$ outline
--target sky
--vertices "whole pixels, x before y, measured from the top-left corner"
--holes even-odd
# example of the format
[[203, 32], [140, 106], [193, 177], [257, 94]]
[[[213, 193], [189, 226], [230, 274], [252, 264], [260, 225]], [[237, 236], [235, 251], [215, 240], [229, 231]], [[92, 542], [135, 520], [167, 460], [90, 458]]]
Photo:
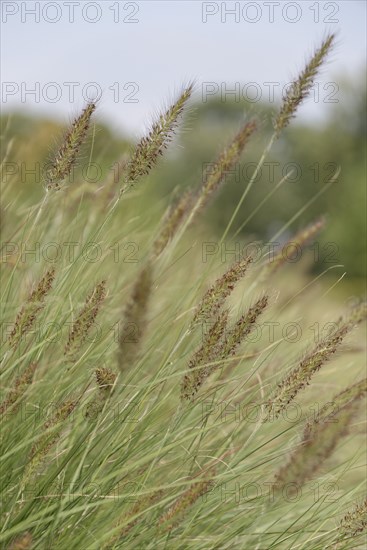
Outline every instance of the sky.
[[342, 78], [362, 78], [366, 62], [366, 2], [362, 0], [330, 1], [301, 0], [297, 2], [279, 1], [204, 2], [197, 0], [93, 1], [1, 1], [1, 100], [3, 113], [19, 109], [39, 115], [54, 117], [66, 122], [80, 110], [88, 99], [101, 95], [98, 117], [118, 132], [137, 136], [144, 130], [154, 114], [171, 100], [186, 82], [195, 79], [197, 101], [206, 101], [213, 95], [225, 101], [248, 99], [256, 106], [260, 99], [272, 104], [280, 98], [282, 89], [302, 68], [308, 57], [329, 31], [338, 31], [337, 45], [316, 84], [315, 92], [298, 114], [303, 121], [320, 121], [329, 114], [338, 102], [348, 100], [339, 88]]

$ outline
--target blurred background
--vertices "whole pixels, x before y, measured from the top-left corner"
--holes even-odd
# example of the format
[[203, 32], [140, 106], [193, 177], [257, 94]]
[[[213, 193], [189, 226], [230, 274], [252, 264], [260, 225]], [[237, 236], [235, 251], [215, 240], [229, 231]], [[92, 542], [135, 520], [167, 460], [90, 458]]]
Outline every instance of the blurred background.
[[[100, 98], [96, 124], [75, 176], [84, 181], [93, 195], [113, 173], [114, 164], [147, 129], [154, 116], [172, 100], [186, 82], [195, 79], [195, 93], [188, 113], [169, 152], [149, 178], [139, 198], [140, 206], [148, 212], [155, 204], [155, 222], [174, 195], [187, 187], [200, 185], [205, 164], [214, 159], [246, 117], [257, 116], [261, 128], [241, 162], [237, 174], [230, 178], [206, 215], [204, 228], [219, 239], [272, 132], [272, 119], [278, 108], [284, 87], [302, 68], [306, 60], [328, 31], [338, 31], [337, 46], [317, 82], [314, 91], [291, 125], [277, 142], [259, 178], [244, 204], [233, 228], [234, 233], [287, 172], [293, 168], [293, 175], [248, 222], [237, 238], [269, 241], [275, 233], [307, 203], [311, 204], [292, 226], [284, 239], [323, 213], [328, 224], [320, 237], [318, 260], [310, 268], [311, 273], [321, 272], [334, 264], [340, 265], [333, 277], [348, 273], [340, 286], [346, 295], [363, 292], [366, 272], [365, 225], [366, 189], [366, 7], [365, 1], [307, 2], [288, 2], [112, 1], [32, 2], [3, 1], [1, 5], [1, 47], [2, 87], [1, 135], [2, 159], [7, 155], [2, 177], [14, 179], [14, 196], [30, 205], [42, 197], [38, 163], [42, 165], [50, 159], [65, 126], [89, 99]], [[336, 182], [325, 188], [339, 165], [342, 170]], [[324, 186], [326, 191], [311, 202]], [[91, 169], [91, 159], [97, 166]]]

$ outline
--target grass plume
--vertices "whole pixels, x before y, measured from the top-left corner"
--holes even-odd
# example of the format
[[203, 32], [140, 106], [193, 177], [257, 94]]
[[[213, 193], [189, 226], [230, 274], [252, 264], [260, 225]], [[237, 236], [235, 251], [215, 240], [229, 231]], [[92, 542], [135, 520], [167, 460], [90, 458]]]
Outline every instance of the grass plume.
[[228, 309], [220, 313], [208, 332], [203, 336], [203, 344], [190, 360], [188, 367], [193, 372], [188, 372], [184, 377], [181, 386], [181, 399], [192, 400], [198, 391], [210, 374], [222, 366], [224, 360], [235, 354], [236, 350], [250, 333], [254, 327], [256, 321], [268, 304], [268, 296], [263, 296], [251, 307], [234, 323], [232, 327], [228, 327]]
[[171, 205], [164, 219], [158, 235], [153, 244], [152, 257], [155, 258], [159, 257], [168, 244], [172, 239], [188, 214], [193, 204], [194, 196], [189, 190], [188, 192], [184, 193], [175, 204]]
[[199, 323], [201, 323], [216, 317], [217, 314], [223, 305], [226, 299], [231, 293], [239, 280], [244, 277], [249, 265], [252, 261], [252, 257], [248, 256], [235, 263], [219, 278], [213, 284], [204, 295], [195, 312], [192, 323], [192, 327]]
[[45, 275], [41, 278], [36, 287], [29, 295], [24, 305], [18, 313], [13, 329], [9, 336], [8, 341], [10, 348], [16, 348], [25, 334], [31, 329], [39, 312], [43, 309], [46, 297], [52, 287], [55, 276], [55, 269], [52, 268], [46, 271]]
[[278, 472], [276, 476], [276, 483], [282, 487], [290, 483], [296, 483], [299, 488], [319, 469], [327, 458], [331, 455], [341, 438], [347, 434], [352, 420], [359, 410], [359, 400], [367, 394], [367, 379], [364, 379], [335, 396], [333, 400], [322, 408], [313, 421], [306, 423], [301, 442], [291, 454], [288, 461]]
[[228, 174], [239, 160], [252, 135], [257, 130], [257, 124], [255, 120], [247, 121], [226, 148], [222, 151], [217, 160], [210, 164], [203, 176], [203, 183], [197, 195], [197, 198], [193, 213], [197, 214], [208, 203], [210, 199], [219, 189]]
[[193, 85], [189, 84], [182, 92], [178, 99], [163, 113], [159, 115], [158, 120], [153, 124], [149, 133], [140, 140], [129, 160], [126, 164], [124, 172], [124, 184], [123, 191], [127, 190], [131, 187], [142, 177], [148, 174], [168, 146], [172, 140], [175, 132], [180, 115], [182, 115], [185, 106], [192, 93]]
[[87, 297], [84, 307], [82, 308], [73, 324], [66, 344], [64, 350], [64, 354], [69, 359], [74, 359], [75, 355], [84, 343], [91, 328], [95, 322], [97, 315], [104, 300], [106, 295], [106, 282], [102, 280]]
[[29, 460], [27, 464], [23, 480], [23, 487], [28, 481], [45, 459], [51, 450], [58, 441], [65, 426], [65, 422], [75, 409], [78, 403], [79, 399], [67, 399], [59, 405], [54, 414], [43, 424], [43, 433], [38, 440], [32, 447], [29, 456]]
[[340, 523], [339, 530], [339, 539], [346, 539], [353, 538], [367, 530], [367, 498], [361, 503], [357, 503], [352, 510], [345, 514]]
[[283, 245], [280, 252], [276, 254], [266, 266], [265, 269], [267, 276], [273, 275], [287, 260], [288, 256], [288, 250], [291, 246], [297, 252], [314, 239], [315, 236], [324, 228], [325, 224], [324, 218], [316, 220], [305, 228], [301, 230]]
[[117, 376], [110, 368], [103, 367], [96, 369], [95, 374], [97, 384], [97, 393], [89, 404], [86, 410], [86, 416], [89, 418], [95, 418], [102, 410], [104, 405], [108, 399], [112, 392]]
[[80, 148], [86, 137], [89, 128], [92, 115], [96, 108], [96, 103], [92, 101], [87, 105], [79, 116], [75, 118], [67, 132], [59, 149], [50, 167], [47, 171], [46, 190], [56, 190], [60, 189], [62, 183], [70, 174], [72, 168], [76, 161]]
[[153, 271], [152, 266], [149, 260], [141, 271], [140, 271], [134, 284], [131, 295], [125, 308], [121, 325], [119, 329], [118, 366], [122, 372], [131, 367], [134, 363], [138, 355], [139, 350], [145, 331], [147, 323], [147, 314], [152, 287], [153, 279], [152, 281]]
[[8, 548], [8, 550], [29, 550], [33, 547], [32, 542], [32, 536], [30, 532], [26, 532], [19, 536], [18, 536]]
[[14, 407], [27, 390], [32, 383], [37, 364], [36, 362], [31, 362], [24, 370], [15, 380], [10, 389], [5, 399], [0, 406], [0, 415], [4, 414], [10, 408], [14, 411], [16, 407]]
[[223, 359], [235, 354], [238, 347], [250, 333], [253, 329], [257, 320], [267, 307], [269, 300], [269, 296], [265, 295], [256, 301], [254, 305], [249, 308], [234, 324], [232, 328], [229, 329], [227, 337], [223, 347], [222, 356]]
[[194, 354], [189, 363], [188, 368], [193, 371], [185, 374], [181, 386], [181, 399], [192, 399], [204, 382], [217, 366], [207, 364], [215, 361], [221, 357], [224, 338], [228, 320], [228, 310], [220, 313], [207, 331], [203, 331], [203, 342], [200, 348]]
[[277, 418], [290, 402], [296, 397], [299, 392], [309, 384], [312, 377], [337, 351], [348, 333], [358, 324], [366, 318], [366, 311], [365, 304], [362, 303], [355, 308], [353, 308], [346, 320], [340, 319], [335, 329], [325, 338], [321, 341], [309, 352], [305, 356], [300, 362], [298, 366], [291, 370], [289, 374], [279, 383], [275, 391], [266, 404], [266, 410], [267, 414], [266, 419]]
[[128, 521], [131, 518], [144, 512], [148, 508], [158, 502], [162, 498], [164, 493], [162, 490], [154, 491], [154, 492], [144, 496], [140, 497], [134, 504], [131, 508], [128, 513], [124, 514], [119, 520], [116, 525], [117, 528], [121, 523], [129, 522], [115, 535], [104, 545], [103, 550], [106, 550], [111, 548], [118, 543], [123, 541], [124, 538], [131, 530], [134, 527], [139, 523], [140, 517], [136, 517], [130, 521]]
[[318, 72], [330, 51], [334, 43], [335, 38], [335, 34], [329, 34], [322, 43], [320, 47], [317, 49], [312, 57], [298, 77], [291, 85], [283, 98], [283, 102], [280, 110], [274, 122], [275, 135], [279, 137], [280, 132], [287, 126], [294, 117], [299, 106], [308, 96], [311, 90]]
[[162, 531], [170, 531], [177, 525], [184, 515], [196, 502], [213, 488], [214, 484], [213, 479], [215, 475], [215, 470], [213, 469], [206, 474], [206, 475], [203, 479], [199, 479], [190, 485], [188, 489], [184, 491], [184, 492], [164, 514], [159, 518], [158, 523]]

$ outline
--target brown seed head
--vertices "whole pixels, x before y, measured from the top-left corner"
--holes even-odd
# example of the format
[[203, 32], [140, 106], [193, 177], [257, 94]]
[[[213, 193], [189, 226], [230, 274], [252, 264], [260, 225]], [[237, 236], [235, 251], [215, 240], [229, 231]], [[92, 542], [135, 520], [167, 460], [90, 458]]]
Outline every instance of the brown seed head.
[[195, 504], [198, 500], [213, 488], [214, 484], [215, 468], [208, 472], [204, 479], [198, 480], [189, 487], [174, 503], [168, 510], [168, 511], [159, 518], [158, 523], [162, 531], [169, 531], [173, 529], [187, 512], [189, 508]]
[[96, 102], [90, 102], [78, 117], [74, 120], [66, 134], [58, 152], [50, 168], [47, 172], [46, 190], [56, 190], [60, 189], [61, 184], [70, 174], [72, 168], [76, 161], [80, 148], [86, 137], [92, 115], [96, 108]]
[[211, 164], [205, 173], [203, 179], [203, 183], [199, 191], [196, 203], [194, 209], [196, 215], [208, 202], [212, 196], [217, 192], [221, 185], [225, 180], [226, 176], [233, 168], [238, 161], [250, 138], [257, 128], [256, 120], [251, 120], [244, 125], [225, 150], [219, 156], [215, 162]]
[[12, 331], [8, 339], [9, 346], [12, 348], [16, 348], [24, 335], [29, 331], [33, 324], [38, 313], [43, 309], [46, 296], [51, 289], [55, 276], [55, 269], [51, 267], [40, 280], [36, 288], [32, 291], [23, 307], [18, 314]]
[[87, 297], [84, 307], [82, 308], [72, 326], [64, 351], [64, 353], [69, 359], [73, 360], [76, 353], [80, 349], [96, 319], [98, 313], [106, 295], [106, 281], [102, 280]]
[[161, 114], [158, 119], [153, 125], [148, 135], [141, 139], [126, 165], [125, 170], [123, 192], [132, 187], [142, 176], [147, 175], [156, 163], [173, 138], [177, 125], [178, 120], [184, 109], [185, 105], [192, 93], [193, 85], [191, 84], [185, 88], [176, 102], [166, 110], [166, 112]]
[[252, 259], [249, 255], [234, 264], [219, 278], [215, 282], [204, 295], [195, 312], [191, 326], [192, 327], [201, 322], [202, 323], [215, 317], [229, 295], [230, 295], [234, 288], [236, 283], [244, 276]]
[[144, 336], [147, 323], [147, 314], [153, 281], [153, 270], [150, 260], [140, 272], [137, 279], [134, 284], [132, 292], [124, 311], [121, 329], [119, 335], [118, 364], [121, 371], [131, 367], [137, 358], [143, 336]]
[[276, 136], [279, 136], [282, 129], [286, 127], [294, 116], [299, 106], [309, 94], [320, 68], [324, 62], [334, 43], [335, 35], [330, 33], [326, 38], [296, 80], [292, 83], [284, 97], [281, 109], [274, 122]]

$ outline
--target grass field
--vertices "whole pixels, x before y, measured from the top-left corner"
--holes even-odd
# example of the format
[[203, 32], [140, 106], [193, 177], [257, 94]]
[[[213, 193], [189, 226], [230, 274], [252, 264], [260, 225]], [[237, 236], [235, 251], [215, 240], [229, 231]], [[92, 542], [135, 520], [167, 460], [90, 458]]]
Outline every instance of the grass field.
[[[170, 142], [192, 92], [189, 84], [126, 159], [121, 159], [121, 175], [90, 193], [81, 185], [64, 183], [93, 125], [94, 103], [90, 103], [72, 123], [44, 176], [44, 199], [30, 208], [19, 200], [15, 179], [4, 184], [2, 191], [3, 236], [2, 263], [1, 475], [2, 523], [0, 541], [3, 548], [72, 549], [140, 548], [179, 549], [364, 549], [366, 528], [364, 406], [366, 393], [364, 328], [367, 304], [357, 297], [335, 300], [340, 274], [332, 269], [310, 279], [308, 268], [314, 260], [312, 245], [325, 224], [321, 218], [299, 229], [296, 216], [272, 238], [277, 241], [287, 228], [296, 229], [292, 239], [273, 251], [263, 243], [241, 242], [241, 254], [233, 256], [231, 227], [255, 181], [250, 181], [219, 242], [205, 224], [205, 208], [223, 182], [223, 174], [241, 157], [258, 124], [247, 119], [199, 187], [175, 199], [162, 217], [157, 205], [141, 209], [142, 196], [151, 171]], [[329, 35], [315, 53], [284, 100], [268, 150], [296, 114], [333, 42]], [[161, 216], [158, 225], [150, 221]]]

